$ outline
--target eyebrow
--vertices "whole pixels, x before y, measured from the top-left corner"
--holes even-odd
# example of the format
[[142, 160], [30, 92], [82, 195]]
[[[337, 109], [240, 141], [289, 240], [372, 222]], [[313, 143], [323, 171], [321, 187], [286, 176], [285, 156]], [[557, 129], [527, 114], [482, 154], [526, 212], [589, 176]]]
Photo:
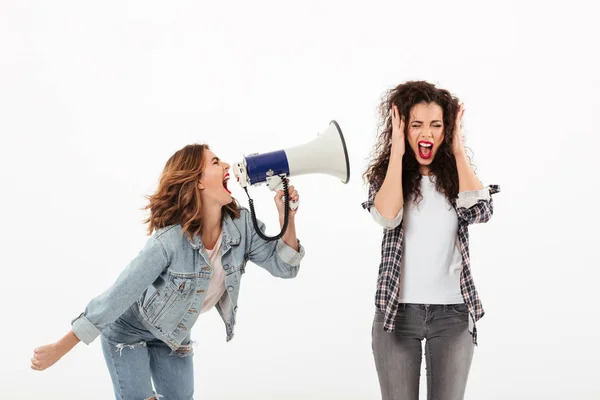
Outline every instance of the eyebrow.
[[[413, 120], [412, 123], [418, 123], [423, 124], [423, 122], [419, 120]], [[431, 121], [431, 123], [442, 123], [442, 121], [440, 120], [435, 120]]]
[[212, 158], [211, 162], [217, 161], [218, 162], [221, 160], [219, 158], [215, 156], [215, 157]]

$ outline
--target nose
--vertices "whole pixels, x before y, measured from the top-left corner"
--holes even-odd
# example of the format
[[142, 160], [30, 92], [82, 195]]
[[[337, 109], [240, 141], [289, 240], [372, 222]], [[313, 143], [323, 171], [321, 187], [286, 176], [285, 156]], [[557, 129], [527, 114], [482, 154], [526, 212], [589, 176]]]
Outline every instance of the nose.
[[223, 162], [223, 167], [226, 171], [230, 169], [231, 166], [229, 166], [231, 165], [225, 162]]
[[424, 128], [421, 134], [421, 136], [425, 139], [429, 139], [433, 137], [433, 135], [430, 129], [428, 128]]

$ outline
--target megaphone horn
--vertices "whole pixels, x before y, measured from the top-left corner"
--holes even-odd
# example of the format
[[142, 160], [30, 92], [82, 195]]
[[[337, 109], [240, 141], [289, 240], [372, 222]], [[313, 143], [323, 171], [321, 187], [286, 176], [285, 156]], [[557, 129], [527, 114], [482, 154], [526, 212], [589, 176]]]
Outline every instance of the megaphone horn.
[[[245, 156], [243, 161], [233, 164], [233, 172], [238, 182], [247, 193], [248, 186], [266, 183], [271, 190], [275, 191], [288, 188], [284, 180], [289, 177], [311, 174], [326, 174], [341, 180], [345, 184], [349, 182], [350, 176], [350, 168], [347, 147], [340, 126], [336, 121], [332, 120], [326, 130], [318, 135], [314, 140], [295, 147], [261, 154], [256, 153]], [[298, 202], [291, 202], [286, 198], [290, 209], [294, 210], [298, 207]], [[279, 236], [268, 239], [276, 239], [283, 234], [287, 225], [287, 217], [282, 232]], [[255, 218], [253, 210], [252, 201], [249, 196], [253, 220]]]
[[314, 173], [330, 175], [339, 179], [345, 184], [350, 180], [350, 170], [348, 154], [346, 144], [339, 124], [333, 119], [325, 131], [319, 134], [316, 139], [304, 144], [294, 147], [260, 154], [256, 153], [245, 156], [243, 161], [233, 165], [234, 174], [242, 187], [268, 182], [269, 178], [275, 176], [283, 176], [290, 177]]

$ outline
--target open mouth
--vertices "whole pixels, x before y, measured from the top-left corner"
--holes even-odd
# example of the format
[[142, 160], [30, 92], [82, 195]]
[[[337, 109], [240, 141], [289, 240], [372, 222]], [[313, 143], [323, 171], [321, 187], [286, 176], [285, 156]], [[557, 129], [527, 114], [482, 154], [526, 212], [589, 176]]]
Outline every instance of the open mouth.
[[230, 194], [231, 194], [231, 192], [228, 188], [227, 186], [230, 176], [228, 172], [224, 177], [223, 182], [223, 186], [226, 191]]
[[429, 159], [432, 157], [433, 153], [433, 143], [428, 141], [419, 141], [418, 144], [418, 148], [419, 156], [423, 159]]

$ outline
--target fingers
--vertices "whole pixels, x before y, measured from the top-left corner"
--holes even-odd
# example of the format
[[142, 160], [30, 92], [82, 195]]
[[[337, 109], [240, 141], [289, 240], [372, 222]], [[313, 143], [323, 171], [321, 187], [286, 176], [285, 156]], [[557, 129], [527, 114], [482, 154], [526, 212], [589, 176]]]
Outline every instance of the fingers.
[[392, 123], [392, 124], [394, 127], [398, 125], [398, 117], [399, 113], [396, 105], [394, 104], [393, 104], [391, 109]]
[[30, 366], [32, 370], [40, 371], [44, 370], [54, 363], [53, 358], [53, 353], [49, 351], [49, 346], [42, 346], [35, 349], [33, 356], [30, 360], [31, 364]]
[[[297, 190], [296, 190], [294, 186], [288, 186], [288, 190], [289, 196], [290, 201], [298, 201], [299, 199], [299, 194]], [[283, 197], [285, 193], [283, 190], [279, 190], [276, 194], [276, 201], [281, 202], [283, 202]]]
[[404, 132], [404, 119], [403, 115], [401, 118], [398, 108], [394, 103], [390, 111], [390, 114], [392, 118], [392, 126], [393, 130], [397, 130], [402, 135]]
[[465, 109], [464, 108], [464, 103], [461, 103], [457, 112], [456, 123], [459, 125], [463, 117]]
[[[290, 201], [298, 201], [299, 197], [298, 191], [296, 190], [294, 186], [289, 186], [288, 189], [289, 197]], [[283, 195], [283, 191], [281, 191], [282, 193]]]
[[35, 356], [31, 358], [31, 369], [34, 370], [41, 371], [42, 369], [40, 364], [40, 360], [37, 357], [37, 355], [33, 355]]
[[289, 189], [289, 197], [290, 201], [294, 201], [295, 202], [299, 200], [299, 196], [298, 191], [293, 187], [295, 186], [290, 186]]

